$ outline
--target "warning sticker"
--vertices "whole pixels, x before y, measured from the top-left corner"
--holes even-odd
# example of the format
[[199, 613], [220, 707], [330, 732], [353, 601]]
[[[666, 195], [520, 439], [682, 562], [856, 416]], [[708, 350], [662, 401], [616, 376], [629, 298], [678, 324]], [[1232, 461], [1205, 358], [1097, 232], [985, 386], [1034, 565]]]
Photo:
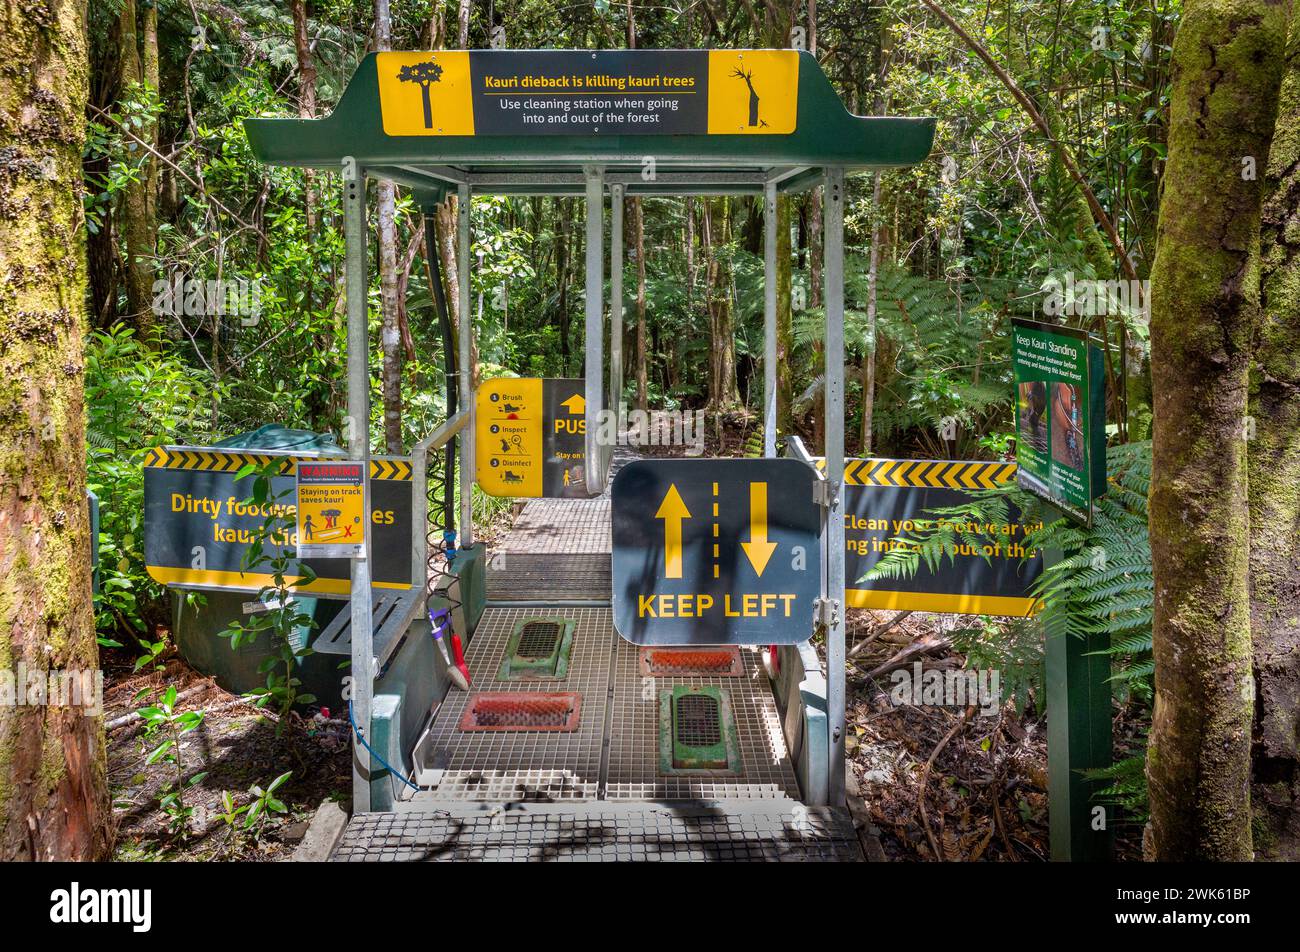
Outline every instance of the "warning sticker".
[[365, 464], [361, 461], [329, 461], [325, 462], [301, 462], [297, 468], [297, 549], [299, 557], [334, 557], [358, 555], [365, 556]]

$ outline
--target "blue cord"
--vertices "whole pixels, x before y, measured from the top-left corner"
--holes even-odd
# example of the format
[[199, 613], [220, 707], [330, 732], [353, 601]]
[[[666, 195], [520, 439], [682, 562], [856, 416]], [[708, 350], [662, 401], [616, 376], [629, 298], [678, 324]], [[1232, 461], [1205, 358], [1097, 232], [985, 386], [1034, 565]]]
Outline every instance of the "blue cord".
[[400, 780], [418, 793], [421, 788], [408, 780], [372, 748], [362, 735], [354, 719], [351, 701], [349, 699], [348, 706], [349, 720], [358, 740], [367, 751], [393, 776]]

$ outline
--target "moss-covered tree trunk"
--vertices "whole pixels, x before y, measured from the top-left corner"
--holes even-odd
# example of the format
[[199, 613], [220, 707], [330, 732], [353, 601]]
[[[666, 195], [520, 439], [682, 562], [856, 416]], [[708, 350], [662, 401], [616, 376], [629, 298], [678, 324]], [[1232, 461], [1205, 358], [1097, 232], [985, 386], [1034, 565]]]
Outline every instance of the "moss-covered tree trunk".
[[[90, 588], [90, 538], [86, 500], [82, 346], [86, 286], [80, 188], [87, 88], [86, 7], [84, 0], [52, 0], [40, 5], [4, 0], [0, 13], [0, 203], [0, 369], [0, 666], [16, 673], [20, 664], [41, 678], [49, 670], [94, 672], [99, 667]], [[94, 859], [107, 854], [110, 833], [102, 718], [84, 706], [11, 702], [0, 707], [0, 859]]]
[[1152, 278], [1153, 477], [1150, 494], [1150, 534], [1155, 580], [1154, 643], [1156, 698], [1147, 769], [1152, 811], [1145, 844], [1147, 856], [1162, 860], [1242, 860], [1252, 858], [1249, 800], [1250, 748], [1253, 690], [1247, 583], [1248, 539], [1245, 421], [1251, 339], [1259, 314], [1259, 250], [1263, 176], [1247, 175], [1252, 160], [1263, 170], [1275, 120], [1290, 3], [1261, 0], [1190, 0], [1175, 42], [1168, 159]]
[[1251, 622], [1257, 695], [1252, 794], [1259, 857], [1300, 861], [1300, 545], [1296, 544], [1300, 530], [1300, 19], [1293, 16], [1287, 61], [1266, 179], [1267, 196], [1262, 219], [1262, 312], [1254, 343], [1247, 445], [1249, 475]]

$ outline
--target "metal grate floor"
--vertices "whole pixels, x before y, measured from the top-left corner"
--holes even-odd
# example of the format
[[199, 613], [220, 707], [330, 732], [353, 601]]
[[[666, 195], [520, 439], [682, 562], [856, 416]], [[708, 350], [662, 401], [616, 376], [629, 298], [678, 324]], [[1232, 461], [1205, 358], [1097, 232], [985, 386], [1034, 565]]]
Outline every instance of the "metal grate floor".
[[608, 554], [611, 550], [610, 512], [611, 502], [608, 496], [582, 500], [554, 499], [538, 499], [528, 502], [515, 521], [499, 549], [509, 554], [559, 554], [563, 553]]
[[621, 862], [690, 861], [860, 861], [862, 856], [848, 810], [793, 805], [790, 809], [764, 812], [716, 807], [680, 809], [652, 806], [633, 810], [554, 808], [547, 812], [527, 810], [438, 811], [360, 815], [352, 820], [331, 859], [340, 862], [490, 861]]
[[567, 601], [583, 601], [610, 602], [612, 590], [610, 557], [608, 553], [602, 554], [575, 553], [567, 554], [542, 554], [499, 552], [492, 556], [487, 575], [487, 600], [493, 603], [525, 601], [556, 603]]
[[[555, 608], [547, 612], [576, 622], [568, 676], [564, 679], [495, 681], [512, 630], [518, 622], [536, 617], [536, 609], [488, 607], [467, 651], [467, 662], [475, 679], [473, 691], [542, 694], [561, 691], [581, 694], [581, 712], [577, 730], [570, 732], [463, 731], [459, 728], [471, 695], [451, 690], [421, 745], [420, 784], [436, 788], [418, 795], [417, 801], [576, 801], [735, 800], [798, 801], [797, 780], [785, 747], [779, 713], [756, 649], [742, 647], [740, 676], [649, 677], [641, 675], [639, 648], [622, 641], [613, 630], [610, 610], [602, 608]], [[668, 775], [659, 771], [659, 692], [679, 685], [694, 687], [714, 685], [727, 693], [735, 721], [740, 760], [739, 772], [698, 770]]]
[[[662, 676], [641, 677], [639, 648], [617, 638], [610, 749], [606, 794], [609, 800], [663, 800], [798, 799], [798, 782], [787, 753], [780, 717], [757, 647], [740, 647], [742, 671], [739, 676]], [[666, 775], [659, 773], [659, 692], [681, 685], [691, 687], [716, 686], [728, 693], [736, 727], [741, 761], [739, 775], [724, 771]]]
[[496, 681], [511, 633], [518, 622], [537, 617], [536, 609], [487, 608], [465, 656], [473, 678], [473, 692], [547, 694], [562, 690], [582, 695], [578, 729], [571, 732], [463, 732], [459, 726], [471, 695], [452, 689], [442, 705], [423, 746], [425, 753], [421, 783], [431, 782], [425, 775], [432, 771], [438, 787], [430, 794], [436, 800], [491, 800], [495, 801], [595, 799], [598, 794], [611, 647], [610, 612], [606, 609], [550, 609], [547, 614], [572, 619], [576, 624], [566, 679]]

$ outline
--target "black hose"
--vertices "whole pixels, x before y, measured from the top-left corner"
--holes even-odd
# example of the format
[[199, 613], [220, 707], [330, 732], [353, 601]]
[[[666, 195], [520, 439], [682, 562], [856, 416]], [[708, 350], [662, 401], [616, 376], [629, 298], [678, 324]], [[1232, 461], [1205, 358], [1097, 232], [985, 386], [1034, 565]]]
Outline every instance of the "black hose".
[[[435, 216], [424, 214], [426, 253], [430, 276], [430, 286], [441, 333], [445, 376], [446, 415], [449, 420], [458, 410], [458, 377], [457, 354], [442, 276], [442, 271], [436, 237]], [[453, 437], [446, 446], [444, 463], [443, 522], [444, 529], [454, 525], [453, 489], [455, 485], [455, 470], [456, 450], [458, 437]]]

